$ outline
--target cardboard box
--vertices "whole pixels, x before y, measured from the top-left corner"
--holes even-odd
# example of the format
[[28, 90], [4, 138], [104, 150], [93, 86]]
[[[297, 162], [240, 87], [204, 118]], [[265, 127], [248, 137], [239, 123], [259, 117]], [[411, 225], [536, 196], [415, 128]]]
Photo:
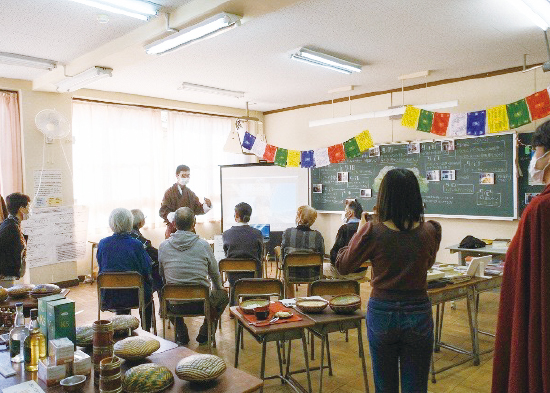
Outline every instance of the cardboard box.
[[74, 357], [74, 344], [67, 337], [59, 339], [51, 340], [49, 342], [48, 350], [50, 362], [55, 365], [59, 365], [67, 363], [72, 362]]
[[60, 380], [64, 379], [67, 375], [67, 364], [59, 365], [55, 365], [50, 362], [48, 358], [45, 359], [39, 361], [38, 366], [38, 378], [44, 382], [45, 382], [48, 387], [58, 384]]
[[71, 342], [76, 343], [75, 310], [75, 304], [73, 300], [67, 299], [52, 301], [47, 303], [48, 340], [52, 340], [62, 338], [68, 338]]
[[51, 301], [61, 300], [65, 298], [63, 295], [58, 294], [52, 295], [44, 297], [38, 299], [38, 322], [40, 326], [40, 330], [44, 335], [46, 339], [46, 342], [48, 342], [48, 335], [47, 312], [47, 303]]
[[74, 352], [73, 372], [72, 370], [72, 375], [86, 375], [91, 372], [92, 366], [91, 357], [87, 354], [80, 350]]

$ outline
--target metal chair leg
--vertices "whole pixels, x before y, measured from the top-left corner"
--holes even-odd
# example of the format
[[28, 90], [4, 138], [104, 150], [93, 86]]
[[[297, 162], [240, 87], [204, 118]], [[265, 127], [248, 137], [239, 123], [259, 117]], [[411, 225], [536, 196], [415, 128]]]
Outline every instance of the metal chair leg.
[[[265, 373], [265, 365], [266, 347], [266, 343], [268, 343], [264, 340], [262, 343], [262, 349], [261, 362], [261, 366], [260, 377], [262, 381], [264, 381]], [[260, 390], [261, 393], [263, 392], [263, 384]]]
[[[309, 369], [309, 361], [308, 357], [306, 339], [304, 330], [302, 330], [302, 342], [305, 365], [308, 383], [308, 392], [312, 393], [311, 377]], [[290, 353], [290, 348], [289, 351]], [[321, 371], [322, 373], [322, 368]]]
[[234, 319], [235, 323], [235, 352], [234, 367], [236, 368], [238, 367], [239, 349], [239, 343], [241, 335], [239, 330], [240, 326], [238, 322], [237, 318]]
[[[277, 348], [277, 352], [279, 368], [280, 375], [283, 375], [283, 364], [281, 354], [280, 344], [281, 345], [280, 341], [276, 341], [275, 343]], [[284, 384], [284, 380], [282, 378], [281, 380], [281, 384]]]
[[323, 372], [324, 360], [324, 353], [326, 336], [322, 336], [324, 337], [321, 337], [321, 352], [320, 367], [319, 372], [320, 370], [319, 383], [319, 393], [322, 393]]

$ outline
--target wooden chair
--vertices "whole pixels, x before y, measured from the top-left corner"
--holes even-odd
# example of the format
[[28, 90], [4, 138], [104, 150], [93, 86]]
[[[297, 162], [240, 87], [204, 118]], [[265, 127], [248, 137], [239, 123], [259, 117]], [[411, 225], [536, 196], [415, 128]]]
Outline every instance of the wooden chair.
[[[107, 272], [99, 274], [97, 278], [98, 311], [98, 319], [99, 321], [101, 311], [111, 311], [111, 309], [106, 309], [102, 308], [101, 295], [101, 289], [137, 289], [139, 302], [138, 307], [140, 311], [141, 323], [142, 329], [146, 331], [145, 320], [145, 310], [148, 304], [145, 302], [144, 285], [144, 280], [142, 274], [132, 271], [134, 272]], [[152, 310], [151, 320], [155, 336], [157, 333], [155, 311], [154, 302], [151, 298]]]
[[[212, 351], [212, 347], [216, 347], [210, 311], [210, 290], [208, 287], [198, 284], [165, 284], [161, 291], [161, 300], [160, 298], [163, 323], [163, 338], [165, 338], [165, 327], [166, 319], [170, 317], [188, 317], [205, 316], [208, 329], [208, 347], [210, 352]], [[197, 301], [204, 301], [204, 307], [203, 312], [195, 313], [177, 313], [169, 311], [168, 302], [185, 303], [195, 302]]]
[[[317, 253], [290, 253], [284, 256], [283, 264], [285, 288], [285, 298], [293, 297], [290, 292], [293, 284], [309, 284], [312, 282], [323, 278], [323, 254]], [[301, 269], [310, 268], [315, 267], [319, 268], [319, 273], [315, 276], [306, 278], [302, 280], [295, 278], [290, 279], [289, 272], [290, 268]]]
[[[283, 298], [284, 290], [282, 281], [272, 278], [268, 278], [264, 279], [260, 278], [246, 278], [238, 280], [235, 284], [234, 290], [235, 298], [238, 302], [240, 298], [247, 298], [256, 297], [265, 298], [276, 297], [279, 299]], [[235, 318], [235, 367], [239, 366], [238, 365], [239, 347], [244, 349], [243, 332], [243, 328], [238, 321], [238, 318]]]

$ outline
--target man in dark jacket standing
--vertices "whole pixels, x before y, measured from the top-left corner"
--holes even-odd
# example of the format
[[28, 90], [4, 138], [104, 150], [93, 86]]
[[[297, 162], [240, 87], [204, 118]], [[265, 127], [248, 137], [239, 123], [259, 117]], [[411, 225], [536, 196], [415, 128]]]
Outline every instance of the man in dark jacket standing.
[[20, 278], [25, 274], [26, 266], [25, 260], [26, 254], [26, 239], [21, 231], [20, 225], [23, 220], [27, 219], [29, 212], [29, 206], [30, 198], [26, 195], [19, 193], [13, 193], [6, 198], [7, 204], [8, 216], [0, 225], [0, 284], [4, 287], [9, 287], [13, 285], [14, 281]]
[[174, 215], [176, 210], [182, 207], [187, 207], [191, 209], [195, 216], [207, 213], [212, 207], [212, 203], [208, 198], [204, 198], [204, 202], [202, 204], [194, 192], [189, 189], [187, 185], [190, 179], [190, 168], [185, 165], [179, 165], [176, 169], [176, 174], [177, 182], [168, 189], [166, 191], [163, 198], [159, 212], [160, 217], [163, 218], [167, 226], [165, 234], [166, 239], [177, 230], [174, 220]]

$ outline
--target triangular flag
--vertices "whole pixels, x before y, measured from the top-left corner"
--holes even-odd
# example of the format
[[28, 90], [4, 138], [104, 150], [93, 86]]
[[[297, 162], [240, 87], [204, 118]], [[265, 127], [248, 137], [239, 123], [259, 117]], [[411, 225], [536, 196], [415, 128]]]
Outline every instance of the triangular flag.
[[274, 162], [276, 165], [285, 167], [287, 164], [288, 150], [286, 149], [278, 148], [275, 155], [275, 158]]
[[302, 151], [301, 154], [301, 167], [304, 168], [309, 168], [314, 167], [314, 154], [313, 150], [308, 150], [310, 151]]
[[360, 151], [361, 153], [369, 149], [374, 146], [370, 133], [368, 130], [364, 130], [363, 132], [355, 137], [356, 140]]
[[263, 157], [266, 161], [270, 162], [274, 162], [275, 156], [277, 149], [277, 147], [268, 144], [265, 149], [265, 151]]
[[355, 138], [355, 137], [350, 139], [343, 144], [346, 158], [353, 158], [358, 156], [361, 155], [358, 144]]
[[300, 160], [301, 156], [300, 151], [294, 150], [288, 150], [287, 162], [287, 166], [292, 167], [299, 167], [300, 165]]
[[447, 136], [462, 136], [467, 135], [467, 113], [451, 113], [449, 120], [449, 125], [447, 131]]
[[434, 115], [432, 124], [431, 133], [432, 133], [439, 135], [444, 136], [447, 134], [448, 124], [449, 126], [450, 113], [443, 113], [435, 112]]
[[513, 103], [506, 105], [507, 113], [509, 121], [509, 125], [510, 129], [514, 129], [529, 123], [531, 122], [528, 107], [525, 99], [521, 99]]
[[244, 149], [251, 150], [253, 145], [254, 145], [256, 138], [256, 137], [251, 134], [247, 132], [246, 132], [244, 136], [242, 145]]
[[314, 150], [314, 159], [315, 167], [322, 167], [327, 166], [330, 164], [330, 160], [328, 152], [328, 148], [320, 148], [322, 149], [318, 149]]
[[232, 129], [229, 134], [223, 149], [224, 152], [239, 154], [242, 154], [243, 152], [238, 132], [234, 129]]
[[488, 128], [490, 133], [496, 133], [504, 131], [509, 129], [509, 122], [506, 107], [506, 105], [501, 105], [493, 107], [487, 109], [487, 116]]
[[256, 138], [254, 145], [252, 147], [251, 152], [257, 156], [261, 158], [263, 158], [265, 151], [267, 145], [265, 141], [261, 140], [260, 138]]
[[412, 128], [416, 129], [420, 115], [420, 109], [413, 106], [408, 105], [406, 108], [402, 118], [401, 125], [405, 127]]
[[434, 112], [428, 111], [421, 109], [420, 112], [417, 129], [418, 131], [429, 132], [431, 131], [433, 119]]
[[541, 119], [550, 115], [550, 96], [548, 90], [544, 88], [544, 90], [537, 92], [530, 96], [526, 97], [526, 101], [529, 108], [532, 120], [536, 120]]
[[486, 110], [481, 110], [483, 111], [469, 112], [467, 114], [467, 126], [466, 130], [468, 135], [475, 135], [477, 136], [485, 134], [486, 116]]
[[328, 147], [328, 153], [330, 160], [331, 163], [336, 163], [341, 162], [345, 160], [345, 156], [344, 149], [342, 144], [339, 144]]

